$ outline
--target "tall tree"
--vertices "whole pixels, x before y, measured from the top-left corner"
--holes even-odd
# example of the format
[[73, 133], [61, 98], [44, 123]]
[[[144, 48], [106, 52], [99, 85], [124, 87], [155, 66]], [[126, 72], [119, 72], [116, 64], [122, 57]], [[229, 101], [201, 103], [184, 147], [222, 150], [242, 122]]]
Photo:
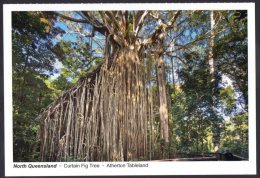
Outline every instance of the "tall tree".
[[[164, 60], [162, 55], [162, 51], [160, 51], [158, 56], [157, 69], [159, 93], [160, 109], [159, 107], [161, 130], [160, 129], [161, 134], [162, 148], [162, 158], [168, 157], [165, 154], [165, 149], [167, 150], [167, 149], [169, 145], [169, 130], [168, 113], [167, 100], [166, 91], [165, 72], [165, 67]], [[165, 148], [163, 148], [164, 146]]]
[[216, 77], [215, 66], [216, 61], [215, 50], [215, 44], [216, 32], [215, 28], [216, 24], [216, 14], [214, 17], [214, 11], [210, 11], [210, 30], [211, 32], [209, 44], [209, 67], [210, 79], [211, 87], [212, 93], [211, 91], [212, 96], [210, 103], [212, 111], [212, 116], [211, 114], [212, 119], [212, 123], [213, 137], [214, 140], [213, 141], [214, 147], [218, 145], [219, 144], [220, 134], [220, 126], [217, 115], [216, 110], [216, 102], [215, 93], [217, 82], [215, 78]]
[[[72, 155], [78, 157], [82, 157], [82, 153], [89, 160], [98, 160], [102, 159], [113, 160], [129, 160], [129, 157], [138, 157], [146, 155], [146, 120], [148, 108], [147, 103], [148, 98], [145, 78], [145, 74], [141, 72], [144, 68], [142, 55], [149, 45], [157, 45], [160, 38], [164, 37], [164, 33], [170, 29], [177, 18], [180, 12], [173, 14], [166, 24], [160, 18], [148, 11], [101, 11], [99, 12], [76, 12], [82, 19], [66, 16], [59, 13], [54, 13], [64, 19], [76, 22], [86, 23], [92, 25], [92, 35], [98, 33], [105, 36], [106, 40], [104, 56], [104, 62], [95, 70], [93, 75], [89, 75], [88, 79], [79, 81], [79, 86], [89, 86], [86, 91], [83, 87], [71, 89], [76, 91], [63, 96], [62, 100], [68, 100], [68, 104], [61, 107], [51, 106], [57, 109], [56, 113], [64, 113], [63, 108], [69, 110], [64, 116], [67, 121], [64, 138], [64, 148], [60, 152], [66, 160]], [[160, 112], [162, 113], [161, 124], [163, 137], [168, 143], [168, 124], [166, 92], [163, 88], [165, 84], [162, 80], [165, 74], [162, 70], [159, 77], [162, 99]], [[90, 125], [97, 130], [91, 134], [81, 133], [85, 129], [79, 125], [79, 121], [71, 119], [78, 113], [86, 119], [91, 119], [94, 125]], [[47, 139], [45, 135], [42, 141], [42, 160], [58, 159], [54, 156], [54, 151], [45, 140]], [[84, 141], [82, 135], [79, 140], [77, 135], [81, 135], [84, 134], [90, 142], [87, 146], [95, 151], [80, 152], [84, 145], [78, 142]], [[51, 116], [55, 119], [47, 119], [51, 122], [61, 122], [59, 115], [46, 114], [53, 109], [48, 109], [41, 117]], [[157, 29], [153, 32], [144, 34], [144, 28], [150, 24]], [[87, 108], [78, 109], [83, 101], [89, 103]], [[154, 19], [161, 23], [146, 22], [147, 18]], [[62, 140], [61, 130], [57, 130], [58, 138]], [[51, 149], [51, 157], [47, 158], [45, 154]], [[79, 147], [75, 146], [72, 150], [70, 145], [75, 142]], [[84, 93], [89, 95], [90, 99], [86, 100]], [[44, 130], [46, 126], [43, 126], [41, 131], [47, 133]], [[104, 153], [102, 158], [97, 152]], [[52, 139], [49, 143], [54, 143], [57, 141]], [[142, 33], [143, 39], [138, 36]], [[53, 139], [52, 135], [46, 136]], [[94, 134], [98, 137], [90, 136]], [[74, 102], [73, 98], [77, 98]], [[79, 104], [71, 104], [75, 102]], [[85, 109], [89, 111], [85, 113]], [[128, 127], [128, 130], [123, 129]]]
[[51, 32], [52, 24], [47, 14], [44, 15], [39, 12], [12, 12], [12, 62], [13, 96], [13, 115], [14, 149], [14, 161], [19, 161], [36, 160], [39, 156], [39, 149], [36, 153], [34, 150], [38, 148], [36, 136], [39, 124], [39, 121], [34, 119], [40, 112], [41, 108], [46, 107], [49, 103], [53, 101], [51, 91], [44, 82], [48, 76], [46, 73], [52, 73], [54, 59], [55, 55], [50, 53], [49, 49], [51, 46], [50, 38], [57, 33], [63, 33], [60, 29], [54, 27]]

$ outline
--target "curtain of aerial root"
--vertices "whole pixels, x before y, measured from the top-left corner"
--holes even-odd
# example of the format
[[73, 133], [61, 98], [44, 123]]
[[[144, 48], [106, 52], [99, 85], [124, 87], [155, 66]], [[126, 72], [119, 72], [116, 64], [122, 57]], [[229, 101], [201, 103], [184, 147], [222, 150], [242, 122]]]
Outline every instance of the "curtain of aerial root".
[[148, 148], [148, 133], [149, 125], [152, 120], [152, 101], [150, 92], [146, 84], [146, 77], [147, 73], [145, 69], [144, 64], [139, 58], [136, 52], [127, 49], [120, 52], [109, 68], [105, 62], [92, 81], [89, 76], [80, 81], [69, 90], [63, 94], [60, 98], [45, 109], [40, 116], [42, 122], [40, 131], [41, 149], [41, 160], [46, 161], [123, 161], [143, 159], [149, 159]]

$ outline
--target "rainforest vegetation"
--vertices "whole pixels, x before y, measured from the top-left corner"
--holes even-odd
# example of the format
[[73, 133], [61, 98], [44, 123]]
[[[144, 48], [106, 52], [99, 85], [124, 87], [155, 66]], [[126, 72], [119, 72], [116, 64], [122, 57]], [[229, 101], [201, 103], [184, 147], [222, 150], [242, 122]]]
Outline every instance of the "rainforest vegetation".
[[120, 161], [169, 159], [212, 153], [216, 147], [229, 149], [232, 153], [248, 159], [248, 64], [247, 11], [183, 11], [80, 11], [50, 12], [46, 11], [12, 12], [12, 66], [13, 100], [13, 151], [14, 161]]

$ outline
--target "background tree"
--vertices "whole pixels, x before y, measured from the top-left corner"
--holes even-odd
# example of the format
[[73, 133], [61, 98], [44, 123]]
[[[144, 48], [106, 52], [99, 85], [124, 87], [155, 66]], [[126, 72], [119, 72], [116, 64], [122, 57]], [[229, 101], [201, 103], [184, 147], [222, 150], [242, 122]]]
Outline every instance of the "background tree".
[[47, 74], [52, 72], [55, 56], [50, 52], [51, 44], [51, 38], [57, 33], [63, 33], [60, 29], [52, 27], [52, 22], [48, 15], [40, 12], [13, 12], [12, 17], [12, 59], [13, 89], [13, 116], [14, 150], [14, 161], [29, 161], [37, 159], [39, 155], [35, 154], [34, 150], [38, 149], [37, 144], [38, 140], [36, 137], [37, 131], [39, 127], [39, 120], [35, 120], [41, 109], [47, 106], [54, 99], [53, 97], [52, 90], [47, 87], [44, 81], [50, 76]]

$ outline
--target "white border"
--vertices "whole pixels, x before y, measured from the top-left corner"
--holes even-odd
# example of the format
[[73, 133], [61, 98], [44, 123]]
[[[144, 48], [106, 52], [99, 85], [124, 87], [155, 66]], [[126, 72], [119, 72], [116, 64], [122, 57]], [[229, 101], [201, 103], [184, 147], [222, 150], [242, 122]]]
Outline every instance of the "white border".
[[[120, 4], [37, 4], [3, 4], [4, 22], [4, 87], [4, 103], [5, 153], [5, 176], [58, 176], [72, 175], [76, 176], [91, 175], [214, 175], [225, 174], [229, 175], [233, 174], [237, 175], [246, 174], [256, 174], [256, 94], [255, 51], [255, 3], [168, 3], [159, 3], [129, 4], [124, 3]], [[248, 85], [249, 103], [249, 161], [227, 162], [224, 161], [218, 162], [149, 162], [149, 168], [114, 168], [82, 169], [67, 169], [63, 168], [65, 163], [57, 163], [59, 168], [53, 169], [45, 169], [13, 168], [13, 154], [12, 119], [12, 61], [11, 20], [11, 11], [71, 11], [73, 10], [248, 10], [248, 71], [249, 81]], [[99, 162], [100, 165], [107, 165], [103, 162]], [[30, 163], [26, 163], [28, 166]]]

